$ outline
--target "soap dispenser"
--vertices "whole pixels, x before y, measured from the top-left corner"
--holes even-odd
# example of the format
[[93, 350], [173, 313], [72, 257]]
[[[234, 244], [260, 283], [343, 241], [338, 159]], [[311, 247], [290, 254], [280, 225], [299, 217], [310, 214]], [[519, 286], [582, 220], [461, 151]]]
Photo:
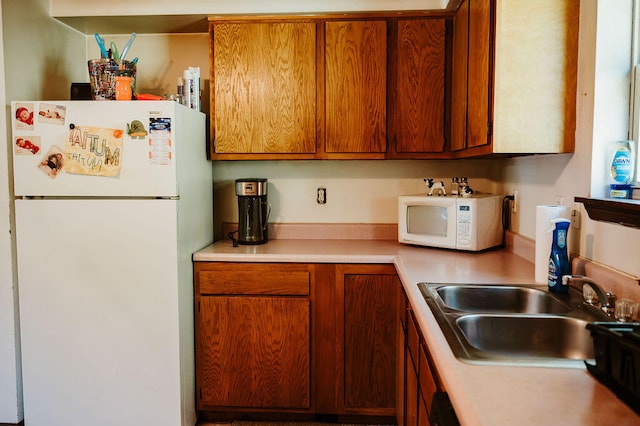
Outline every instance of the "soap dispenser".
[[569, 288], [568, 283], [563, 285], [562, 276], [569, 275], [571, 271], [567, 249], [567, 235], [571, 220], [563, 218], [557, 218], [550, 221], [554, 225], [551, 249], [549, 260], [548, 277], [548, 286], [550, 291], [556, 293], [567, 293]]

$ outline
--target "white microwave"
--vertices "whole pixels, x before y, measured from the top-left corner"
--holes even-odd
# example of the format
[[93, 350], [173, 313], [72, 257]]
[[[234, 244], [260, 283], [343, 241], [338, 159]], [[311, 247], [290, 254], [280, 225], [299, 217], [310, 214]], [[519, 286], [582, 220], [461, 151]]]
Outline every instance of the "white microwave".
[[398, 201], [398, 241], [402, 243], [425, 246], [470, 251], [480, 251], [500, 245], [503, 239], [502, 206], [503, 195], [473, 195], [469, 197], [432, 196], [418, 195], [416, 196], [399, 196]]

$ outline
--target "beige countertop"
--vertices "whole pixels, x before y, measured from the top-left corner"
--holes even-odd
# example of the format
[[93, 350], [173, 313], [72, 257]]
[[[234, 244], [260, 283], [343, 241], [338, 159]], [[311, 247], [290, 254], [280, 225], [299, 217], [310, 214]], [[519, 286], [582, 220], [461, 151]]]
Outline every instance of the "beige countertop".
[[622, 402], [607, 388], [592, 377], [585, 368], [550, 368], [478, 365], [462, 362], [454, 356], [440, 328], [417, 287], [418, 282], [451, 283], [490, 283], [523, 284], [534, 282], [534, 265], [525, 259], [505, 250], [499, 250], [480, 253], [467, 253], [402, 245], [390, 240], [334, 240], [278, 239], [263, 245], [233, 247], [229, 241], [221, 241], [194, 254], [193, 261], [338, 263], [394, 263], [397, 271], [414, 310], [423, 335], [431, 352], [461, 424], [490, 426], [513, 425], [630, 425], [640, 424], [640, 416]]

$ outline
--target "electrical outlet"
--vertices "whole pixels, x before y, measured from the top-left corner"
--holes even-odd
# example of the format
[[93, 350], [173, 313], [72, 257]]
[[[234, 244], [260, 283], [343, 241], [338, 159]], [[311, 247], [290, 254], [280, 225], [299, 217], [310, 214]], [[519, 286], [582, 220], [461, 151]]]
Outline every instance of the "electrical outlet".
[[571, 227], [575, 229], [580, 229], [581, 221], [581, 212], [579, 203], [573, 203], [570, 221], [571, 219]]
[[514, 198], [513, 200], [512, 207], [512, 211], [513, 213], [517, 213], [519, 202], [519, 195], [517, 190], [514, 190], [513, 193]]
[[326, 188], [322, 187], [318, 187], [317, 189], [316, 196], [316, 200], [317, 204], [322, 205], [326, 204], [326, 197], [327, 193], [326, 192]]

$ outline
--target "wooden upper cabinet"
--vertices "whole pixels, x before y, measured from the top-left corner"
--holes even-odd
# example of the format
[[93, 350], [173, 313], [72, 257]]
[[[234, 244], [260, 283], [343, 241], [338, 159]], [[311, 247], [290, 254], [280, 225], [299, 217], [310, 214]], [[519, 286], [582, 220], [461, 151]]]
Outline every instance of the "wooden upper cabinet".
[[579, 2], [574, 0], [465, 0], [445, 14], [402, 13], [295, 16], [231, 16], [211, 18], [211, 159], [336, 159], [457, 158], [479, 156], [572, 152], [575, 147]]
[[[496, 1], [494, 112], [494, 134], [493, 138], [494, 152], [506, 153], [542, 153], [573, 152], [575, 147], [578, 45], [580, 2], [573, 0], [539, 0], [535, 2], [523, 2], [518, 0]], [[519, 22], [527, 22], [525, 27], [520, 26]]]
[[329, 21], [325, 23], [325, 118], [325, 150], [327, 154], [338, 153], [384, 153], [386, 149], [386, 110], [387, 94], [386, 90], [387, 74], [387, 24], [385, 20], [353, 20], [351, 21]]
[[403, 154], [443, 152], [445, 148], [445, 91], [446, 27], [444, 18], [423, 18], [397, 20], [397, 35], [394, 39], [393, 51], [395, 66], [391, 67], [394, 77], [391, 83], [395, 85], [393, 105], [394, 109], [393, 119], [390, 126], [395, 134], [394, 140], [395, 153]]
[[316, 153], [316, 25], [313, 21], [301, 22], [251, 22], [238, 23], [230, 22], [214, 22], [210, 24], [212, 41], [211, 70], [212, 120], [213, 158], [225, 158], [218, 155], [231, 154], [265, 154]]
[[454, 157], [496, 154], [508, 155], [573, 152], [575, 145], [578, 35], [580, 2], [572, 0], [543, 0], [532, 2], [517, 0], [465, 0], [454, 18], [452, 93], [452, 149]]

